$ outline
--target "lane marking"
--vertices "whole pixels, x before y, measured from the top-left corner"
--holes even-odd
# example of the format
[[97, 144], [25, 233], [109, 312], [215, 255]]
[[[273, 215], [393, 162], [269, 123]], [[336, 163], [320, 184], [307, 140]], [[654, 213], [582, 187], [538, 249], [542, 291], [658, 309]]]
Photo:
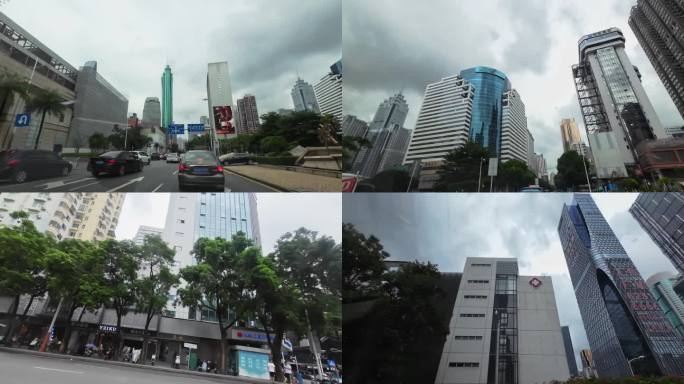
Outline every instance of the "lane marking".
[[178, 174], [178, 170], [177, 170], [173, 172], [172, 175], [172, 176], [176, 176]]
[[145, 177], [143, 176], [135, 179], [133, 179], [115, 188], [108, 190], [107, 193], [112, 193], [127, 187], [128, 186], [143, 181]]
[[70, 192], [73, 191], [74, 191], [91, 186], [100, 184], [100, 182], [98, 181], [93, 183], [92, 183], [81, 186], [78, 186], [69, 190]]
[[151, 192], [156, 192], [160, 190], [164, 185], [164, 183], [161, 184], [156, 188]]
[[35, 369], [51, 371], [59, 372], [63, 373], [80, 374], [84, 374], [84, 372], [79, 371], [67, 370], [52, 368], [42, 367], [34, 366], [33, 368]]
[[78, 183], [96, 179], [91, 177], [92, 178], [85, 178], [77, 180], [70, 182], [60, 181], [39, 185], [35, 187], [38, 188], [45, 187], [42, 189], [47, 190], [49, 190], [58, 188], [64, 186]]

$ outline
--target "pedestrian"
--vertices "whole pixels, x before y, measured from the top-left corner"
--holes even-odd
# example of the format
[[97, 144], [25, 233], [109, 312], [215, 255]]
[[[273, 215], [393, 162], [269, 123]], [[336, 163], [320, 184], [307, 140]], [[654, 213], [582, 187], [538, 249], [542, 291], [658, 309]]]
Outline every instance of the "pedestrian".
[[175, 359], [174, 368], [179, 369], [180, 367], [181, 362], [181, 358], [179, 354], [176, 354]]
[[207, 372], [207, 361], [203, 361], [202, 364], [202, 370], [203, 372]]

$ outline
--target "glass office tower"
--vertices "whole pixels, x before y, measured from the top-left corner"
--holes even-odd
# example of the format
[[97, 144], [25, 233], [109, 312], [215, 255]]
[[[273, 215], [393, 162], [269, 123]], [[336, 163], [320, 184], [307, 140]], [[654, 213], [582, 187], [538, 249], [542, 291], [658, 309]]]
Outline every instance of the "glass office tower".
[[684, 221], [680, 218], [684, 216], [684, 195], [677, 193], [642, 193], [636, 200], [629, 211], [646, 232], [670, 260], [680, 273], [684, 273]]
[[475, 95], [473, 101], [472, 116], [469, 134], [470, 141], [478, 142], [486, 149], [488, 149], [491, 157], [499, 157], [501, 142], [502, 112], [502, 99], [505, 92], [511, 91], [511, 83], [503, 72], [487, 67], [475, 67], [461, 71], [460, 76], [471, 84], [475, 90]]
[[564, 206], [558, 227], [558, 231], [588, 339], [592, 350], [596, 368], [600, 377], [616, 377], [636, 375], [669, 375], [684, 374], [684, 344], [667, 321], [644, 281], [589, 194], [576, 194], [572, 203]]
[[164, 129], [168, 128], [168, 125], [173, 122], [173, 75], [171, 69], [169, 65], [167, 65], [164, 71], [163, 75], [161, 79], [162, 87], [162, 125]]

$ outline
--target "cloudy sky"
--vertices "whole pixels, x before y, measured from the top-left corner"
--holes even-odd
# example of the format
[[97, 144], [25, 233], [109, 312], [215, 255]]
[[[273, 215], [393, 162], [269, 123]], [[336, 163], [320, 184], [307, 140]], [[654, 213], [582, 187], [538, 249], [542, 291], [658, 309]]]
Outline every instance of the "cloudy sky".
[[[278, 239], [284, 234], [304, 227], [319, 232], [319, 234], [333, 237], [337, 242], [341, 242], [341, 231], [342, 199], [340, 194], [320, 193], [294, 194], [266, 194], [257, 194], [257, 205], [263, 249], [266, 253], [272, 251]], [[164, 228], [170, 194], [160, 193], [128, 193], [126, 197], [116, 232], [118, 239], [132, 239], [141, 225]]]
[[628, 25], [629, 10], [636, 0], [535, 0], [517, 1], [495, 0], [468, 1], [434, 0], [429, 2], [345, 0], [343, 4], [343, 53], [345, 69], [345, 112], [369, 121], [382, 100], [403, 89], [410, 109], [406, 124], [406, 128], [414, 128], [427, 84], [474, 66], [492, 66], [506, 73], [526, 105], [528, 126], [534, 137], [536, 153], [544, 153], [550, 172], [563, 151], [559, 125], [562, 118], [574, 116], [586, 141], [570, 66], [578, 62], [577, 41], [581, 36], [611, 27], [618, 27], [626, 34], [626, 53], [643, 74], [643, 85], [665, 127], [683, 125], [681, 118]]
[[[517, 257], [521, 275], [547, 275], [552, 277], [561, 325], [569, 325], [577, 362], [580, 365], [579, 350], [589, 348], [557, 230], [563, 204], [572, 202], [571, 194], [380, 194], [344, 194], [343, 199], [344, 207], [343, 220], [353, 224], [364, 234], [377, 236], [393, 260], [415, 260], [435, 262], [442, 272], [462, 272], [467, 257]], [[628, 212], [637, 194], [593, 194], [594, 199], [644, 279], [660, 271], [676, 272], [673, 266]]]
[[187, 1], [181, 0], [12, 0], [0, 8], [3, 12], [74, 67], [80, 67], [88, 60], [97, 60], [99, 72], [116, 88], [129, 98], [129, 113], [136, 112], [141, 117], [145, 97], [161, 97], [161, 76], [166, 64], [171, 65], [174, 75], [174, 119], [179, 123], [199, 122], [200, 116], [207, 115], [206, 92], [206, 72], [208, 62], [228, 61], [230, 68], [234, 103], [247, 92], [256, 96], [260, 114], [280, 108], [292, 108], [290, 91], [298, 75], [313, 85], [329, 71], [329, 67], [341, 57], [341, 0], [234, 0], [229, 2], [222, 0]]

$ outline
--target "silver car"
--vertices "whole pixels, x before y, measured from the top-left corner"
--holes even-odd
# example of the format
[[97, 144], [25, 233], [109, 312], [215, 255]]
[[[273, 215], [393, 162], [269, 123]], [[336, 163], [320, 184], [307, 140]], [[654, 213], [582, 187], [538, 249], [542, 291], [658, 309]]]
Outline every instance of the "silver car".
[[166, 155], [166, 162], [169, 163], [180, 163], [181, 160], [179, 155], [176, 153], [170, 153]]
[[199, 150], [197, 151], [190, 151], [185, 154], [179, 165], [178, 172], [178, 177], [179, 189], [182, 191], [189, 187], [193, 187], [204, 190], [217, 190], [223, 192], [225, 189], [225, 180], [224, 169], [219, 163], [215, 155], [209, 151]]

